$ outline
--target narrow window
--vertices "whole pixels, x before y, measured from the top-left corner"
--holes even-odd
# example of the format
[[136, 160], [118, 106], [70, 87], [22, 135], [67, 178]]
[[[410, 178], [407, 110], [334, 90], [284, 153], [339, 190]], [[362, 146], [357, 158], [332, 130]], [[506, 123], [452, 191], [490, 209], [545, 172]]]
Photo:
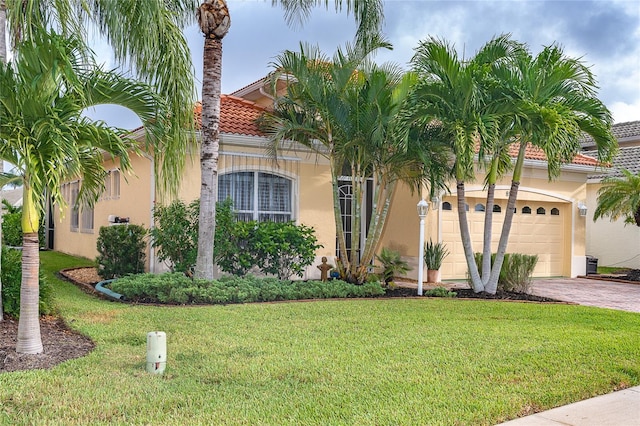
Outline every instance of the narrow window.
[[112, 199], [119, 199], [120, 195], [120, 171], [116, 169], [110, 172], [111, 176], [111, 195], [110, 195]]
[[94, 229], [94, 209], [88, 206], [84, 206], [82, 209], [81, 218], [81, 232], [92, 233]]
[[79, 182], [75, 181], [70, 184], [70, 205], [71, 209], [70, 220], [70, 225], [71, 231], [77, 231], [79, 227], [79, 211], [76, 205], [78, 197], [79, 189]]

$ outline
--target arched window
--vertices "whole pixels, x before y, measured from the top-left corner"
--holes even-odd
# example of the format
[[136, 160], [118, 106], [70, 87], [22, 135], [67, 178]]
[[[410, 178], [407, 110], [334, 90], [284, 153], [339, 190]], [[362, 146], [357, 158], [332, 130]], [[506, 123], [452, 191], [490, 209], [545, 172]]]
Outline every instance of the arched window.
[[262, 222], [268, 221], [283, 222], [293, 220], [292, 207], [292, 181], [284, 177], [262, 172], [235, 172], [218, 176], [218, 200], [222, 201], [230, 197], [238, 220], [245, 221], [256, 220]]
[[501, 213], [501, 206], [496, 204], [496, 205], [493, 206], [493, 212], [500, 213]]
[[442, 210], [445, 211], [451, 211], [452, 209], [451, 203], [447, 202], [443, 202], [442, 205]]
[[559, 209], [555, 208], [552, 208], [550, 212], [551, 215], [560, 215]]
[[528, 206], [524, 206], [522, 209], [522, 214], [531, 214], [531, 208]]
[[485, 212], [485, 206], [483, 204], [479, 203], [475, 205], [474, 211], [479, 212]]
[[537, 208], [536, 213], [539, 215], [544, 215], [546, 214], [546, 210], [542, 207], [538, 207], [540, 208]]

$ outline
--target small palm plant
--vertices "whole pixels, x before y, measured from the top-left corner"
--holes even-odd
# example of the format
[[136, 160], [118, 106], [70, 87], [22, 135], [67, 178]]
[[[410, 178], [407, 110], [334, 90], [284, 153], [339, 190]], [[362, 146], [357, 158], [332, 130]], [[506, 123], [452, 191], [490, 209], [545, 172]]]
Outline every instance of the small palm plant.
[[444, 243], [434, 243], [430, 238], [429, 242], [425, 243], [424, 254], [424, 260], [428, 270], [439, 270], [445, 257], [449, 254], [449, 252]]
[[383, 248], [378, 256], [377, 254], [376, 259], [382, 263], [384, 281], [387, 286], [393, 281], [393, 277], [399, 275], [404, 275], [411, 269], [406, 261], [402, 260], [399, 252], [388, 248]]

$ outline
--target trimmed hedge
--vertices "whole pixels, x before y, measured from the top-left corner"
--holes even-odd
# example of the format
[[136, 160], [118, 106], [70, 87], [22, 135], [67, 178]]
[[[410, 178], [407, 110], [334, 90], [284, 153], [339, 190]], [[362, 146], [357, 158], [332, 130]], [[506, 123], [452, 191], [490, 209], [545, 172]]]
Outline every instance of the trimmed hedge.
[[218, 280], [209, 281], [203, 280], [193, 280], [180, 273], [168, 273], [166, 274], [142, 274], [125, 277], [114, 281], [111, 285], [112, 290], [125, 296], [128, 300], [151, 303], [184, 304], [222, 304], [277, 301], [286, 300], [342, 298], [381, 296], [385, 291], [378, 281], [358, 286], [338, 280], [324, 282], [318, 281], [284, 281], [273, 278], [259, 278], [251, 276], [239, 277], [224, 277]]

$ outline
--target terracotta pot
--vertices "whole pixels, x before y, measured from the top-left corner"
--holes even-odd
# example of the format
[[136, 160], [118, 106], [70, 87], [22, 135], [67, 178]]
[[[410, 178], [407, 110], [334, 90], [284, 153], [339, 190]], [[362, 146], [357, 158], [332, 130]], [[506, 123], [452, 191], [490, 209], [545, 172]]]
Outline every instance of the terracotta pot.
[[435, 283], [439, 282], [439, 270], [434, 270], [428, 269], [427, 272], [427, 282], [430, 283]]

